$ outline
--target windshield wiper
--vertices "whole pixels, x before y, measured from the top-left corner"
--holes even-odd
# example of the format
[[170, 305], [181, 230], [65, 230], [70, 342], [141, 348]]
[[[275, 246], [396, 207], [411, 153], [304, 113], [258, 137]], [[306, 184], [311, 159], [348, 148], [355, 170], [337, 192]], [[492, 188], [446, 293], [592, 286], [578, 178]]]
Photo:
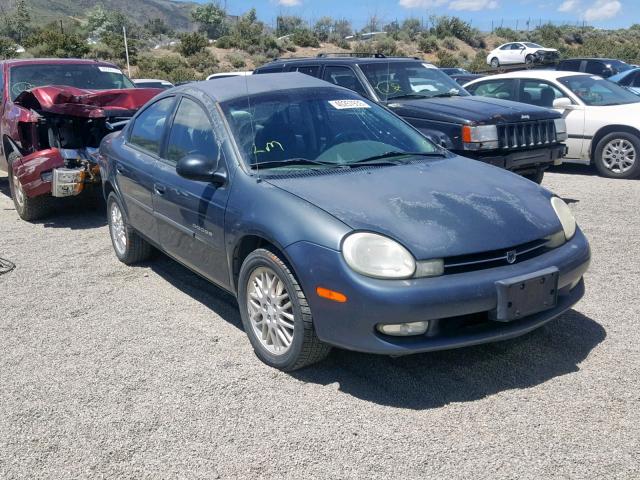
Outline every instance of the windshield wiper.
[[332, 166], [336, 167], [341, 165], [331, 162], [327, 162], [302, 158], [293, 158], [289, 159], [277, 160], [255, 163], [251, 165], [251, 169], [258, 170], [262, 168], [270, 168], [282, 166], [298, 166], [311, 165]]
[[403, 94], [394, 96], [390, 96], [386, 98], [389, 100], [401, 99], [412, 98], [430, 98], [428, 97], [430, 96], [416, 93], [410, 93], [408, 94]]
[[431, 96], [428, 98], [444, 98], [456, 96], [461, 96], [459, 92], [442, 92], [444, 93], [439, 93]]
[[[445, 153], [439, 152], [412, 152], [394, 151], [390, 151], [382, 154], [364, 158], [348, 164], [346, 165], [352, 165], [356, 164], [361, 165], [375, 162], [379, 160], [393, 158], [393, 157], [410, 156], [437, 157], [446, 157]], [[406, 161], [396, 161], [395, 164], [406, 164]]]

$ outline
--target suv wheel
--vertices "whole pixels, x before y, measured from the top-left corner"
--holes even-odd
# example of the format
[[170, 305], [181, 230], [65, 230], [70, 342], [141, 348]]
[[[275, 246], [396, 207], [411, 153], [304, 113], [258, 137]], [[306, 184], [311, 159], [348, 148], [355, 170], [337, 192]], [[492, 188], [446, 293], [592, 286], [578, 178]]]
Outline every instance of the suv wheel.
[[537, 173], [526, 174], [522, 176], [538, 184], [541, 184], [543, 180], [545, 171], [541, 169], [540, 169], [535, 172]]
[[286, 371], [292, 371], [319, 361], [326, 357], [331, 347], [321, 342], [315, 333], [311, 311], [304, 293], [293, 273], [279, 255], [268, 249], [258, 249], [251, 253], [242, 264], [239, 277], [238, 298], [243, 325], [256, 354], [267, 365]]
[[9, 183], [11, 196], [16, 210], [21, 219], [31, 222], [42, 218], [48, 215], [52, 208], [54, 199], [48, 195], [42, 195], [34, 197], [28, 197], [22, 186], [21, 182], [13, 172], [13, 163], [22, 157], [16, 152], [11, 152], [7, 158], [8, 162]]
[[640, 160], [638, 156], [640, 153], [640, 138], [633, 134], [625, 132], [615, 132], [604, 136], [598, 143], [594, 155], [594, 162], [598, 171], [602, 176], [621, 179], [634, 178], [640, 175]]
[[491, 59], [490, 63], [493, 68], [498, 68], [500, 65], [499, 59], [496, 57], [495, 57]]
[[151, 245], [138, 235], [136, 231], [128, 225], [127, 220], [120, 202], [116, 194], [112, 192], [109, 196], [107, 202], [107, 213], [110, 236], [114, 250], [118, 259], [127, 265], [131, 265], [148, 259], [152, 251]]

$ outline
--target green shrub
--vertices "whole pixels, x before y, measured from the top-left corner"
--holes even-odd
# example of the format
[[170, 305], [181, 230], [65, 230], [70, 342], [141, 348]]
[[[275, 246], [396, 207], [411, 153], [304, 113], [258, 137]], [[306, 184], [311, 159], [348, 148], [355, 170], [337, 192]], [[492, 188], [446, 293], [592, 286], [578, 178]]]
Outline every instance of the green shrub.
[[207, 50], [203, 50], [199, 52], [186, 58], [188, 65], [192, 68], [200, 72], [207, 72], [215, 69], [219, 63], [217, 58], [212, 53]]
[[0, 37], [0, 59], [14, 58], [17, 54], [17, 50], [15, 42], [11, 39], [6, 37]]
[[72, 57], [81, 58], [91, 51], [84, 38], [77, 34], [60, 32], [59, 27], [49, 25], [27, 37], [23, 45], [29, 49], [34, 56], [53, 57], [58, 57], [67, 58]]
[[445, 49], [452, 50], [457, 50], [458, 48], [457, 44], [456, 43], [455, 38], [451, 37], [447, 37], [442, 40], [442, 45]]
[[437, 39], [434, 35], [428, 35], [426, 36], [421, 36], [418, 40], [418, 48], [421, 52], [428, 53], [434, 53], [439, 49]]
[[295, 45], [302, 47], [312, 47], [316, 48], [320, 46], [319, 40], [311, 30], [307, 29], [298, 29], [292, 34], [291, 39]]
[[447, 51], [441, 50], [437, 52], [437, 65], [442, 68], [445, 67], [455, 67], [459, 65], [459, 61], [456, 55], [454, 55]]
[[179, 36], [180, 42], [177, 47], [177, 50], [183, 55], [188, 57], [196, 54], [203, 51], [208, 44], [208, 40], [201, 34], [196, 32], [190, 33], [184, 33]]
[[504, 27], [496, 27], [493, 32], [497, 36], [503, 38], [510, 42], [517, 41], [520, 35], [514, 30], [510, 28]]
[[232, 66], [232, 67], [237, 69], [244, 68], [246, 65], [245, 59], [242, 55], [235, 53], [231, 53], [226, 55], [226, 58]]

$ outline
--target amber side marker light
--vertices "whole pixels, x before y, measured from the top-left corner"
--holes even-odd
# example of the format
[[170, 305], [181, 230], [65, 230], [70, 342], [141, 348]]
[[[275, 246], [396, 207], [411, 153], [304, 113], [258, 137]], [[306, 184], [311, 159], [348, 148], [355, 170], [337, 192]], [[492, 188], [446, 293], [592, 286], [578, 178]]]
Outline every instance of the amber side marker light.
[[316, 292], [318, 296], [340, 303], [344, 303], [347, 301], [347, 297], [343, 294], [326, 288], [321, 287], [317, 287]]

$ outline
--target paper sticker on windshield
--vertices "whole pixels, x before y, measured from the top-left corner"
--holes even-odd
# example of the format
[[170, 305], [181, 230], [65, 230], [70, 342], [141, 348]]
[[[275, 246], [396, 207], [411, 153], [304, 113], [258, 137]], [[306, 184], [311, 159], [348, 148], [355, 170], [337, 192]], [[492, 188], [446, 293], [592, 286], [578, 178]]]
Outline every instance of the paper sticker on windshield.
[[118, 69], [113, 67], [104, 66], [100, 66], [98, 67], [101, 72], [109, 73], [120, 74], [121, 76], [122, 72]]
[[425, 68], [436, 69], [437, 69], [437, 67], [431, 64], [427, 63], [422, 63], [422, 64]]
[[365, 102], [361, 100], [350, 100], [344, 99], [346, 100], [335, 100], [327, 102], [336, 109], [342, 110], [343, 109], [351, 109], [370, 108], [370, 106]]

